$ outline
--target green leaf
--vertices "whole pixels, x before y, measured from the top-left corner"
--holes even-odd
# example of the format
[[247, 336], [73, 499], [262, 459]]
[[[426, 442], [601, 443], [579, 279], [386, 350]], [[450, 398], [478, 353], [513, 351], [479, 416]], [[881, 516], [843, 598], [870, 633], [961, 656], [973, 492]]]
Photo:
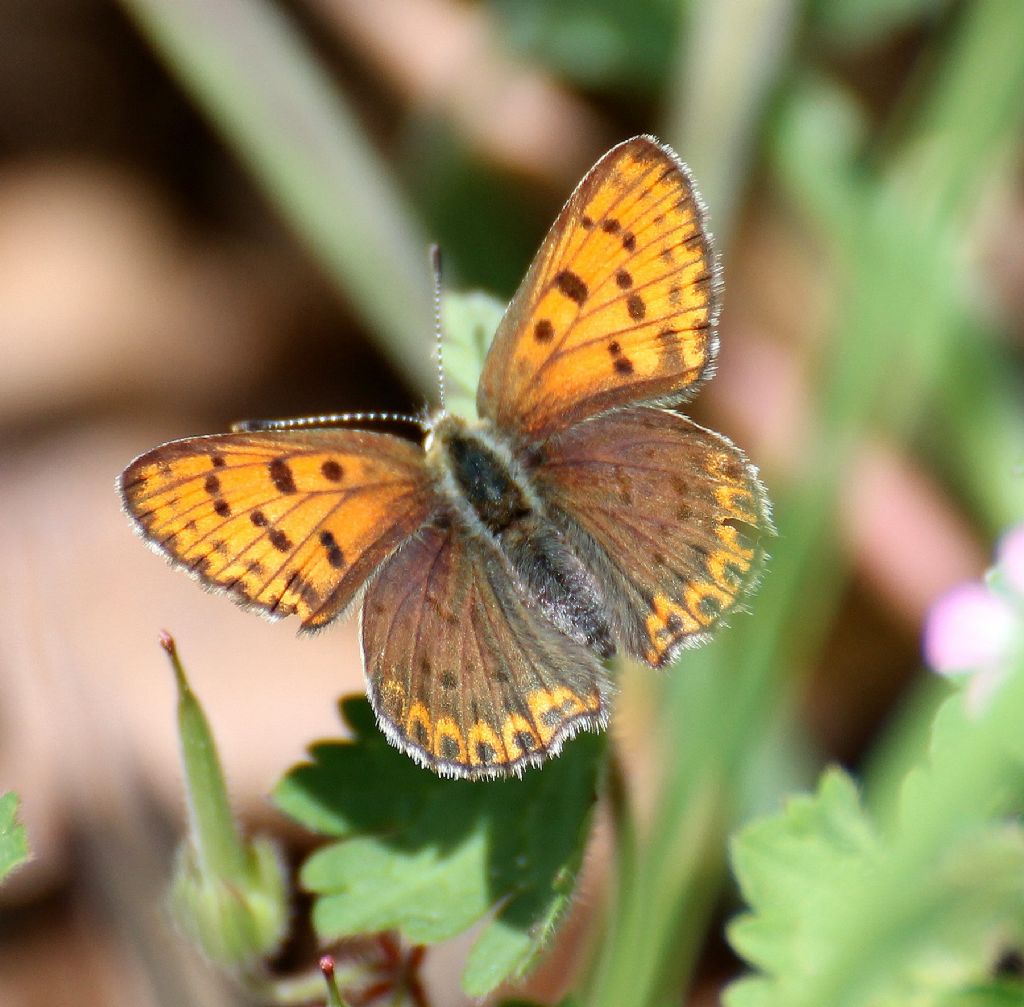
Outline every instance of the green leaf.
[[1024, 827], [1001, 817], [1019, 804], [1019, 772], [1008, 757], [1019, 729], [1018, 705], [1024, 698], [1024, 676], [1011, 677], [984, 715], [965, 706], [963, 693], [953, 694], [936, 713], [929, 760], [907, 773], [898, 816], [880, 831], [864, 812], [852, 780], [838, 769], [826, 772], [816, 795], [792, 800], [782, 814], [749, 825], [733, 840], [733, 864], [743, 893], [753, 911], [733, 921], [728, 934], [735, 949], [761, 971], [730, 986], [723, 1001], [730, 1007], [790, 1007], [821, 1002], [896, 1007], [997, 1003], [1005, 984], [991, 985], [991, 956], [997, 946], [1024, 947]]
[[447, 380], [446, 405], [451, 412], [469, 419], [476, 419], [476, 390], [484, 359], [505, 309], [504, 305], [491, 295], [481, 292], [445, 293], [443, 300], [444, 363]]
[[0, 795], [0, 880], [4, 879], [12, 870], [27, 860], [29, 856], [27, 835], [17, 816], [19, 801], [17, 794], [10, 792]]
[[338, 840], [313, 854], [302, 868], [301, 881], [316, 896], [312, 922], [323, 940], [396, 929], [412, 944], [433, 944], [463, 932], [489, 914], [493, 914], [471, 950], [462, 983], [470, 996], [482, 996], [508, 977], [522, 975], [535, 958], [572, 893], [594, 804], [604, 738], [585, 734], [568, 745], [559, 758], [516, 779], [489, 782], [441, 780], [390, 746], [377, 728], [368, 703], [361, 697], [342, 701], [342, 716], [352, 730], [353, 741], [317, 744], [312, 750], [312, 762], [292, 769], [274, 791], [277, 805], [304, 826]]
[[[741, 891], [753, 911], [736, 919], [729, 928], [729, 941], [743, 957], [766, 972], [793, 977], [806, 969], [837, 935], [830, 934], [827, 916], [828, 900], [838, 878], [854, 882], [868, 869], [877, 852], [877, 838], [863, 811], [854, 781], [837, 767], [824, 773], [816, 795], [791, 798], [782, 814], [752, 823], [740, 832], [731, 845], [732, 860]], [[765, 984], [760, 980], [744, 980], [730, 988], [725, 1002], [731, 1007], [775, 1001], [758, 998]]]

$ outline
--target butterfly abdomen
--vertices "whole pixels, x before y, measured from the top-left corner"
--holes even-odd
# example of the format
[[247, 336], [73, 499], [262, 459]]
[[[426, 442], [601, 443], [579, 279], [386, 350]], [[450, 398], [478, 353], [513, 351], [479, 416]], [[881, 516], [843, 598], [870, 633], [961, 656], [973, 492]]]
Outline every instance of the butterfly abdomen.
[[497, 441], [487, 431], [471, 432], [457, 421], [449, 420], [436, 432], [443, 465], [449, 475], [448, 492], [471, 526], [479, 522], [509, 560], [527, 602], [535, 604], [560, 631], [606, 658], [615, 652], [609, 619], [591, 573], [568, 546], [559, 530], [547, 519], [523, 473], [516, 471]]
[[544, 518], [534, 513], [530, 518], [516, 524], [502, 536], [501, 544], [527, 595], [562, 632], [606, 658], [616, 653], [609, 621], [592, 575], [567, 545], [561, 534]]

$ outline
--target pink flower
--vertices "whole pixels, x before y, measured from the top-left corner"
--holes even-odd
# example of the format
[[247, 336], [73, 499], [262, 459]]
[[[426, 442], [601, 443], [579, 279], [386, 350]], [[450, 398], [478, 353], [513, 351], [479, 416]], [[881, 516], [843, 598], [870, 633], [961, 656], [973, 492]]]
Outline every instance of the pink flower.
[[1010, 648], [1019, 628], [1018, 617], [1012, 605], [980, 582], [968, 582], [951, 589], [932, 606], [926, 621], [924, 643], [925, 658], [933, 669], [943, 675], [982, 669], [1000, 663]]
[[933, 605], [926, 620], [924, 635], [924, 651], [927, 662], [937, 672], [944, 675], [970, 674], [971, 679], [967, 692], [968, 705], [977, 712], [997, 687], [1015, 652], [1024, 646], [1024, 525], [1019, 525], [1003, 536], [997, 552], [997, 564], [984, 582], [968, 582], [951, 589]]

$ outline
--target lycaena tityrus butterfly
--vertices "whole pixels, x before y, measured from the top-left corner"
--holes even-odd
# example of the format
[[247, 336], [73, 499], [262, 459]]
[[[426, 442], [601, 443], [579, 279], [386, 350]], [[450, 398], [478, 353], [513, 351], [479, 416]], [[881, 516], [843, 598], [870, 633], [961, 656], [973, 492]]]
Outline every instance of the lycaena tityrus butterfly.
[[126, 508], [145, 537], [176, 564], [274, 618], [297, 613], [306, 629], [322, 627], [345, 611], [363, 589], [362, 642], [369, 696], [382, 729], [395, 745], [438, 773], [462, 777], [501, 776], [545, 760], [578, 730], [602, 728], [608, 717], [610, 686], [602, 661], [619, 650], [652, 666], [663, 666], [685, 645], [701, 642], [750, 585], [757, 567], [760, 534], [771, 529], [768, 501], [755, 469], [731, 442], [671, 410], [710, 376], [716, 354], [719, 283], [702, 207], [687, 170], [672, 151], [647, 136], [615, 146], [591, 169], [561, 211], [497, 329], [477, 390], [478, 422], [441, 412], [426, 421], [424, 446], [382, 433], [299, 422], [169, 442], [133, 461], [120, 480]]

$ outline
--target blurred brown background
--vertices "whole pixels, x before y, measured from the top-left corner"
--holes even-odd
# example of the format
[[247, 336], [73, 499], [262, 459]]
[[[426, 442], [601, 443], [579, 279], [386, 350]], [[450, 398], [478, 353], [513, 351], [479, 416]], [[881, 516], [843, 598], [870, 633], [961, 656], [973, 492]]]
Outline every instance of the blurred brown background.
[[[102, 0], [6, 0], [0, 10], [0, 546], [8, 574], [0, 620], [0, 788], [19, 791], [35, 859], [0, 890], [0, 1005], [226, 1004], [232, 997], [168, 931], [159, 900], [182, 816], [171, 679], [156, 640], [160, 628], [172, 630], [219, 739], [233, 797], [247, 825], [265, 825], [302, 847], [270, 809], [265, 795], [311, 740], [336, 733], [335, 699], [362, 686], [354, 621], [311, 639], [297, 639], [289, 624], [267, 625], [173, 573], [134, 538], [118, 506], [113, 479], [133, 456], [165, 439], [223, 429], [234, 419], [362, 409], [416, 411], [430, 398], [432, 326], [428, 303], [401, 348], [377, 331], [158, 57], [121, 6]], [[576, 179], [612, 142], [672, 121], [663, 92], [680, 70], [660, 36], [678, 17], [672, 4], [652, 4], [637, 22], [646, 32], [623, 50], [620, 25], [595, 4], [581, 54], [558, 42], [553, 4], [527, 4], [539, 26], [512, 5], [433, 0], [297, 0], [275, 4], [354, 108], [359, 126], [408, 200], [419, 229], [452, 251], [453, 282], [509, 297], [544, 231]], [[834, 523], [853, 573], [801, 701], [811, 743], [827, 756], [854, 763], [918, 669], [917, 638], [923, 612], [942, 588], [984, 569], [991, 529], [950, 477], [927, 464], [942, 443], [916, 451], [880, 436], [860, 441], [842, 481]], [[758, 127], [733, 161], [739, 179], [717, 218], [719, 176], [704, 183], [714, 220], [722, 219], [726, 289], [719, 376], [702, 394], [695, 415], [737, 440], [763, 468], [769, 487], [798, 480], [813, 414], [818, 355], [835, 320], [837, 277], [825, 265], [824, 242], [758, 158]], [[929, 55], [954, 28], [961, 4], [934, 4], [867, 41], [817, 52], [815, 70], [835, 80], [884, 139]], [[1024, 192], [1019, 147], [986, 177], [969, 239], [971, 261], [987, 279], [979, 296], [1018, 378], [1024, 325]], [[644, 686], [629, 679], [618, 733], [643, 739]], [[456, 1004], [455, 950], [427, 968], [442, 1004]], [[771, 127], [772, 87], [799, 61], [794, 55], [759, 92], [750, 115]], [[802, 32], [795, 8], [778, 7], [789, 20], [765, 44], [797, 48]], [[538, 996], [559, 987], [564, 957], [533, 982]], [[602, 853], [597, 845], [583, 912], [598, 899]], [[423, 262], [421, 288], [429, 283], [424, 246], [406, 251]], [[530, 29], [551, 43], [530, 49]]]

